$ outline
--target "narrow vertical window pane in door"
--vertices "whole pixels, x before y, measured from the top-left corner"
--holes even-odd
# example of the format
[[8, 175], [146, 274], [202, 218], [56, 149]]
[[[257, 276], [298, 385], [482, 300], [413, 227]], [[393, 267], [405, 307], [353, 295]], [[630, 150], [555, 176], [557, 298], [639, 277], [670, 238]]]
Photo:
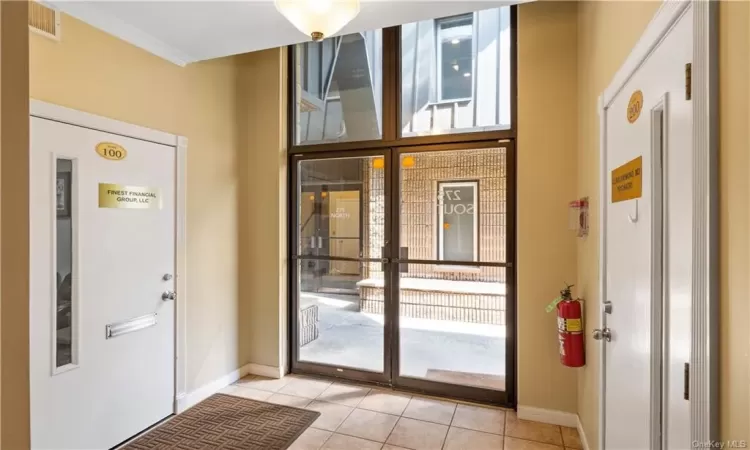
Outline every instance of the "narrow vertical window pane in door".
[[299, 161], [297, 169], [297, 234], [296, 253], [301, 257], [298, 262], [298, 357], [300, 361], [378, 372], [384, 371], [384, 337], [383, 324], [384, 275], [382, 263], [370, 261], [381, 256], [384, 243], [385, 197], [384, 157], [352, 157]]
[[57, 159], [56, 164], [55, 191], [56, 229], [56, 274], [54, 336], [56, 358], [55, 367], [60, 367], [74, 363], [73, 345], [75, 321], [73, 311], [73, 297], [75, 282], [75, 277], [73, 261], [73, 229], [75, 225], [73, 221], [72, 209], [74, 198], [72, 191], [73, 180], [75, 175], [73, 171], [73, 161], [66, 159]]

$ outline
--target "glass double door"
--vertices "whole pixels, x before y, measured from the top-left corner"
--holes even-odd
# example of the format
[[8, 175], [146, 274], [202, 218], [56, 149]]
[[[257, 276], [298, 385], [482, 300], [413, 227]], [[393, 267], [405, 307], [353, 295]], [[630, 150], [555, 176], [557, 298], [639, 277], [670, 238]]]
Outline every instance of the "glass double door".
[[513, 283], [513, 154], [511, 142], [481, 144], [407, 148], [320, 155], [301, 155], [292, 157], [293, 192], [291, 217], [292, 247], [292, 370], [383, 384], [446, 396], [510, 405], [514, 396]]

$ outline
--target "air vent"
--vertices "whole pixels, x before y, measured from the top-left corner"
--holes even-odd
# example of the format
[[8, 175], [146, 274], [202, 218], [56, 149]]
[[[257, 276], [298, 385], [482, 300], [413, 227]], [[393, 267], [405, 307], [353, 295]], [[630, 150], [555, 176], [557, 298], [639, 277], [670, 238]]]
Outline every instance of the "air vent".
[[55, 40], [60, 40], [60, 15], [59, 11], [54, 10], [35, 1], [29, 1], [29, 24], [30, 30]]

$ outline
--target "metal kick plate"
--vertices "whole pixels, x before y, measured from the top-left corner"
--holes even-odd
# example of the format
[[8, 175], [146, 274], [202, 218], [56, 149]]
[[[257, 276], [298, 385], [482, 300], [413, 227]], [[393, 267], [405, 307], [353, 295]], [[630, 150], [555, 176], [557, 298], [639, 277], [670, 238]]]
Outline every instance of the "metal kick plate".
[[112, 338], [151, 327], [157, 324], [157, 314], [153, 313], [125, 321], [106, 325], [106, 339]]

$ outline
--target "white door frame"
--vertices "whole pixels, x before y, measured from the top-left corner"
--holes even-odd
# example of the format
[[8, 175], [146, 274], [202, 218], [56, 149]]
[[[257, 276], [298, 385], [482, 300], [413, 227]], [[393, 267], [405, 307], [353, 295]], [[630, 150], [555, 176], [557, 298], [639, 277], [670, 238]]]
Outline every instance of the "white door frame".
[[[607, 169], [606, 113], [616, 97], [689, 6], [693, 8], [693, 50], [692, 73], [693, 139], [692, 245], [693, 249], [692, 274], [690, 378], [689, 394], [690, 400], [691, 441], [706, 442], [718, 439], [718, 364], [719, 352], [718, 337], [719, 301], [718, 252], [719, 248], [718, 231], [719, 204], [718, 189], [718, 130], [717, 126], [718, 100], [718, 39], [717, 14], [718, 2], [702, 0], [666, 0], [662, 4], [611, 83], [599, 98], [600, 132], [600, 178], [599, 295], [600, 305], [606, 298], [606, 234], [609, 173]], [[599, 410], [599, 448], [604, 449], [605, 425], [605, 344], [600, 343], [599, 383], [600, 387]], [[598, 326], [603, 327], [603, 312]]]
[[30, 99], [30, 116], [50, 120], [103, 132], [174, 147], [176, 151], [175, 208], [175, 288], [178, 295], [175, 301], [175, 356], [174, 367], [175, 389], [173, 405], [173, 412], [178, 413], [178, 399], [186, 395], [187, 385], [186, 375], [187, 371], [186, 326], [187, 322], [186, 309], [186, 262], [187, 250], [186, 227], [186, 203], [187, 149], [188, 141], [186, 137], [171, 134], [95, 115], [38, 100]]

